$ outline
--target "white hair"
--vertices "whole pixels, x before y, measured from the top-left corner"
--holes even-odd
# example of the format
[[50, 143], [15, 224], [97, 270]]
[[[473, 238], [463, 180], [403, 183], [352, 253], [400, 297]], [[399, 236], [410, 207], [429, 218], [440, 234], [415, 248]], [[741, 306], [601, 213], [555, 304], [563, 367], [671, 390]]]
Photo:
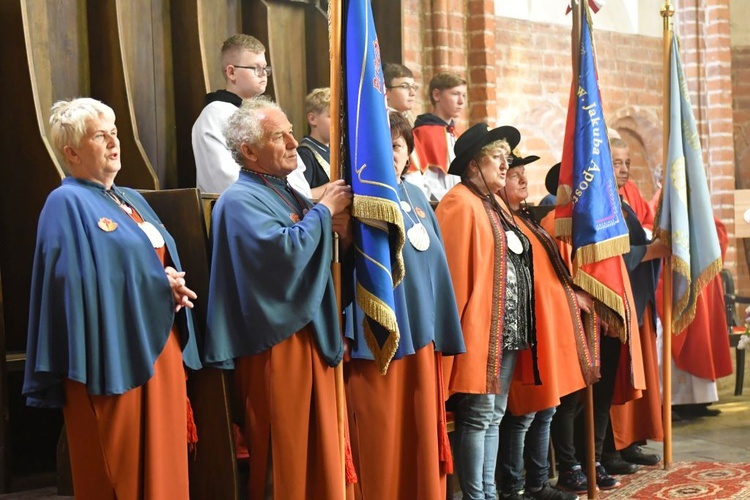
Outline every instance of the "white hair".
[[114, 120], [115, 114], [111, 107], [95, 99], [87, 97], [56, 101], [51, 108], [51, 115], [49, 121], [51, 128], [51, 139], [54, 146], [60, 155], [64, 156], [64, 150], [66, 146], [78, 147], [81, 139], [85, 133], [88, 120], [103, 116]]
[[265, 109], [280, 109], [279, 105], [263, 94], [249, 99], [245, 99], [242, 104], [231, 116], [224, 126], [222, 130], [227, 142], [227, 145], [237, 163], [241, 165], [243, 156], [241, 150], [241, 144], [258, 145], [263, 137], [263, 130], [261, 124], [262, 115], [258, 111]]

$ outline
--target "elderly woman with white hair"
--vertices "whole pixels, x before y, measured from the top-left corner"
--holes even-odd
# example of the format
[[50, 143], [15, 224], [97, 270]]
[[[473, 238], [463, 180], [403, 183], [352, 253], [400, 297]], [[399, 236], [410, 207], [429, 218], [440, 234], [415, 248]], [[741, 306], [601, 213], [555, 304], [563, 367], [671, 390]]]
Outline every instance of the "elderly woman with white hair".
[[200, 365], [190, 310], [197, 295], [186, 286], [175, 243], [147, 202], [134, 190], [117, 186], [113, 182], [122, 165], [114, 111], [109, 106], [88, 97], [54, 103], [50, 119], [52, 140], [70, 175], [48, 197], [39, 219], [32, 278], [25, 378], [23, 392], [29, 406], [63, 408], [70, 451], [75, 497], [81, 499], [128, 498], [189, 498], [187, 449], [195, 430], [187, 400], [185, 366], [199, 370]]

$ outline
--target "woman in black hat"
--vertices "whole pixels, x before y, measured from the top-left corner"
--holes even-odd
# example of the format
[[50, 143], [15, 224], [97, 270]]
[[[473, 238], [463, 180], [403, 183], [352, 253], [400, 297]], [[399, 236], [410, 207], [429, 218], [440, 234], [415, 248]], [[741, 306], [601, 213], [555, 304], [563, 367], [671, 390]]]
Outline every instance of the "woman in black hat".
[[[464, 499], [495, 498], [495, 475], [499, 438], [499, 425], [505, 411], [509, 386], [515, 369], [517, 352], [535, 345], [533, 307], [533, 278], [529, 240], [517, 227], [507, 206], [496, 194], [504, 187], [511, 150], [517, 146], [520, 139], [519, 130], [508, 126], [492, 129], [485, 123], [473, 125], [455, 143], [455, 156], [448, 173], [460, 176], [461, 182], [449, 191], [439, 204], [436, 214], [442, 231], [466, 346], [466, 353], [446, 362], [446, 377], [450, 394], [455, 394], [456, 414], [455, 457]], [[521, 373], [529, 374], [535, 371], [522, 369]], [[527, 376], [527, 382], [534, 382]]]

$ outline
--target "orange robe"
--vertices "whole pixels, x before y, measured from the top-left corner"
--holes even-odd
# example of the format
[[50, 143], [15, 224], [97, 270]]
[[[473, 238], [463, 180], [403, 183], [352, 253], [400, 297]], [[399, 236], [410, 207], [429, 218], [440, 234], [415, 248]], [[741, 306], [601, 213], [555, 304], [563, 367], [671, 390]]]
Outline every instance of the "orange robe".
[[[88, 395], [85, 384], [65, 379], [66, 404], [63, 409], [69, 446], [75, 498], [80, 500], [131, 499], [189, 499], [187, 440], [187, 395], [182, 352], [176, 327], [173, 327], [166, 344], [154, 365], [154, 375], [144, 384], [119, 395], [104, 396]], [[156, 250], [163, 264], [165, 259], [166, 247]]]
[[653, 328], [653, 311], [651, 306], [647, 306], [643, 319], [643, 326], [638, 330], [641, 342], [645, 375], [646, 388], [642, 392], [642, 397], [620, 404], [613, 404], [610, 410], [611, 421], [616, 449], [622, 449], [637, 441], [650, 439], [659, 441], [663, 440], [663, 434], [659, 377], [658, 354], [656, 344], [656, 333]]
[[[622, 349], [615, 380], [615, 385], [613, 397], [613, 405], [623, 403], [641, 397], [641, 390], [646, 388], [644, 365], [640, 336], [635, 333], [639, 331], [638, 323], [634, 308], [635, 304], [631, 287], [624, 261], [620, 258], [620, 271], [624, 279], [626, 299], [631, 308], [630, 321], [630, 328], [631, 334], [629, 340], [626, 344], [626, 348]], [[560, 239], [556, 239], [561, 255], [568, 266], [572, 271], [571, 246]], [[553, 210], [546, 215], [540, 225], [551, 234], [554, 234], [555, 220], [555, 211]]]
[[356, 499], [445, 499], [446, 489], [446, 476], [441, 466], [439, 444], [440, 434], [438, 416], [444, 404], [439, 385], [440, 358], [436, 355], [433, 342], [413, 354], [391, 361], [386, 376], [381, 375], [375, 363], [369, 360], [353, 359], [345, 365], [347, 398], [353, 458], [359, 481], [353, 486]]
[[[344, 481], [338, 442], [334, 369], [328, 366], [317, 349], [309, 325], [287, 339], [258, 354], [236, 359], [235, 379], [245, 412], [245, 436], [250, 448], [250, 476], [248, 484], [248, 498], [255, 499], [295, 500], [312, 499], [343, 499], [344, 495], [342, 488]], [[270, 487], [274, 495], [269, 495]]]
[[[510, 388], [508, 408], [514, 415], [523, 415], [559, 405], [561, 397], [581, 389], [586, 385], [579, 360], [579, 351], [576, 338], [585, 343], [584, 333], [577, 301], [574, 296], [569, 297], [543, 244], [538, 237], [529, 227], [530, 222], [518, 216], [519, 226], [532, 244], [537, 342], [537, 356], [541, 385], [524, 384], [518, 380], [514, 380]], [[528, 358], [525, 363], [531, 365], [530, 350], [519, 351], [519, 357]]]
[[[459, 393], [487, 394], [500, 392], [499, 381], [502, 353], [502, 313], [503, 299], [493, 305], [493, 296], [498, 296], [495, 288], [503, 284], [495, 279], [498, 271], [506, 266], [505, 255], [497, 253], [493, 229], [482, 201], [463, 184], [458, 184], [447, 193], [436, 209], [436, 214], [444, 240], [444, 244], [463, 332], [466, 352], [457, 356], [444, 358], [444, 372], [449, 394]], [[529, 373], [522, 360], [518, 359], [514, 373]], [[501, 252], [505, 247], [504, 231], [501, 236]]]

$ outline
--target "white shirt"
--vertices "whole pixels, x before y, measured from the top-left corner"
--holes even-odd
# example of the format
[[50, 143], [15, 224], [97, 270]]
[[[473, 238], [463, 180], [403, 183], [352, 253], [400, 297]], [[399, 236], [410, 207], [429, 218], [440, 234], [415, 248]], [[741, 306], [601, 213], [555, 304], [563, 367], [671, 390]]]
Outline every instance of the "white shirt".
[[[222, 130], [229, 118], [238, 108], [231, 103], [220, 101], [215, 101], [208, 104], [203, 110], [193, 126], [192, 133], [192, 143], [196, 166], [196, 186], [204, 192], [220, 194], [227, 188], [236, 181], [239, 176], [240, 166], [234, 159], [231, 152], [227, 146]], [[305, 165], [297, 154], [297, 169], [288, 176], [287, 180], [294, 189], [311, 199], [311, 189], [304, 176]]]

